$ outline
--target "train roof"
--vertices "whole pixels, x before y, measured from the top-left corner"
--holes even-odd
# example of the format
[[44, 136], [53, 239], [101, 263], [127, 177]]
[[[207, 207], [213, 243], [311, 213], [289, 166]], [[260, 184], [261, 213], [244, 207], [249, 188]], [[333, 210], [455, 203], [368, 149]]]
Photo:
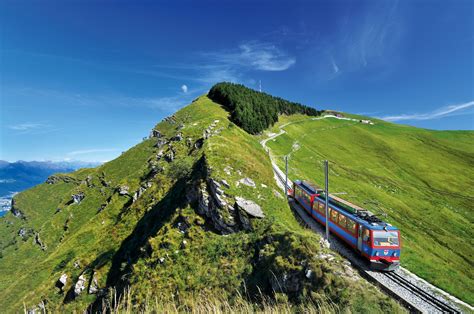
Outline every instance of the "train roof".
[[[360, 224], [365, 226], [369, 229], [376, 230], [397, 230], [399, 229], [383, 221], [372, 213], [371, 212], [340, 198], [329, 194], [329, 198], [330, 206], [341, 212], [343, 212], [346, 216]], [[322, 189], [315, 188], [314, 186], [304, 181], [297, 180], [294, 182], [309, 194], [317, 194], [317, 197], [318, 200], [324, 202], [325, 198], [318, 195], [318, 193], [322, 192]], [[335, 203], [336, 201], [346, 206], [350, 207], [355, 211], [352, 213]]]

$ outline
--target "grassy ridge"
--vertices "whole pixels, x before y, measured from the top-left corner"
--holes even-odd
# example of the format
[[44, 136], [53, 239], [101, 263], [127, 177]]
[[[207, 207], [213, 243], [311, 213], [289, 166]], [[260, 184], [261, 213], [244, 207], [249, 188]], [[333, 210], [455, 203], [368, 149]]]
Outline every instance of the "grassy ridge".
[[[251, 302], [262, 302], [261, 294], [283, 305], [310, 301], [316, 304], [328, 304], [344, 310], [380, 312], [401, 310], [399, 306], [355, 274], [350, 279], [340, 275], [344, 270], [341, 257], [330, 262], [316, 255], [324, 250], [319, 244], [319, 237], [299, 226], [283, 198], [278, 197], [269, 159], [256, 139], [229, 121], [227, 111], [206, 97], [202, 97], [155, 127], [167, 139], [181, 133], [183, 140], [173, 142], [175, 156], [172, 162], [157, 158], [162, 148], [156, 148], [157, 138], [148, 139], [124, 153], [118, 158], [95, 169], [82, 170], [62, 177], [68, 179], [52, 184], [42, 184], [16, 196], [15, 205], [27, 219], [19, 219], [10, 214], [0, 221], [0, 295], [0, 308], [8, 312], [20, 311], [24, 305], [28, 309], [44, 300], [51, 311], [82, 311], [96, 302], [96, 295], [85, 292], [73, 300], [69, 297], [80, 274], [86, 275], [88, 282], [94, 276], [106, 296], [112, 287], [121, 295], [130, 288], [133, 293], [128, 300], [135, 310], [146, 310], [147, 300], [164, 300], [163, 308], [186, 310], [196, 304], [195, 295], [218, 295], [230, 303], [238, 304], [243, 297]], [[213, 227], [209, 220], [197, 214], [195, 205], [185, 202], [195, 180], [206, 180], [207, 176], [227, 180], [230, 187], [224, 191], [229, 197], [240, 196], [258, 203], [266, 214], [265, 219], [252, 220], [253, 229], [222, 236]], [[272, 279], [282, 284], [286, 277], [298, 278], [298, 290], [275, 292]], [[213, 122], [218, 133], [205, 140], [201, 149], [193, 145]], [[64, 294], [54, 287], [56, 280], [64, 273], [69, 276]], [[235, 182], [244, 177], [252, 178], [256, 184], [255, 189]], [[70, 204], [71, 194], [84, 193], [85, 197], [80, 204]], [[132, 194], [147, 183], [147, 188], [136, 201], [132, 203]], [[47, 249], [43, 250], [34, 241], [34, 233], [39, 234]], [[118, 191], [125, 185], [129, 188], [129, 195], [120, 195]], [[21, 227], [29, 231], [23, 240], [18, 234]], [[312, 276], [305, 276], [307, 269], [312, 269]], [[225, 171], [226, 166], [231, 166], [231, 172]], [[156, 175], [151, 175], [154, 170], [160, 169]], [[114, 301], [106, 298], [99, 301]]]
[[[434, 284], [474, 305], [474, 250], [473, 212], [474, 194], [474, 131], [432, 131], [375, 120], [375, 125], [367, 125], [356, 122], [332, 119], [316, 120], [295, 116], [284, 118], [274, 127], [273, 132], [278, 131], [278, 126], [288, 122], [297, 122], [284, 127], [287, 133], [268, 143], [274, 154], [281, 156], [291, 153], [290, 162], [290, 177], [308, 179], [322, 185], [324, 184], [323, 160], [328, 159], [330, 163], [330, 191], [335, 192], [347, 192], [343, 197], [376, 213], [388, 214], [387, 220], [401, 229], [403, 250], [402, 255], [402, 265]], [[282, 158], [276, 158], [282, 167]]]

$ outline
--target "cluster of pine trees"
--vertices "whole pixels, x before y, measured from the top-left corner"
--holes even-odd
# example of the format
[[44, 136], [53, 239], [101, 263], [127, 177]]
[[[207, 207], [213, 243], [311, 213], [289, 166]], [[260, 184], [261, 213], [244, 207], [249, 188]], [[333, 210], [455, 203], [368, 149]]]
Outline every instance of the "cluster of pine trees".
[[271, 126], [278, 121], [278, 116], [281, 114], [289, 115], [299, 113], [314, 116], [320, 115], [321, 111], [315, 109], [298, 103], [292, 102], [260, 92], [250, 89], [240, 84], [224, 82], [216, 84], [212, 87], [208, 94], [209, 98], [225, 107], [231, 114], [231, 120], [250, 134], [257, 134]]

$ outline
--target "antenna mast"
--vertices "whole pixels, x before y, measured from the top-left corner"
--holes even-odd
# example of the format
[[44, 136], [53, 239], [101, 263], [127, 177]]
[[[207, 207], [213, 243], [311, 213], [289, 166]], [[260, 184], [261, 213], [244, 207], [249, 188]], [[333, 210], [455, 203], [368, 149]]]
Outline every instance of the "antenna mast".
[[259, 92], [262, 92], [261, 80], [259, 80]]

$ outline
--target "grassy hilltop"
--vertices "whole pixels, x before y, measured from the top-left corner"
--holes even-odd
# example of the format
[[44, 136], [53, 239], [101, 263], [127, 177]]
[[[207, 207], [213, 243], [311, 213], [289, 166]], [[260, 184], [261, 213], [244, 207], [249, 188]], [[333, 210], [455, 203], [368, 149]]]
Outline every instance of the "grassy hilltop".
[[[286, 133], [267, 143], [283, 168], [283, 155], [291, 153], [289, 174], [292, 179], [303, 178], [324, 186], [323, 160], [328, 159], [330, 163], [330, 191], [348, 193], [340, 196], [379, 214], [387, 214], [386, 220], [401, 229], [403, 246], [401, 262], [404, 267], [469, 303], [474, 304], [474, 227], [473, 223], [474, 185], [474, 131], [435, 131], [422, 129], [375, 120], [373, 125], [331, 118], [316, 120], [303, 116], [281, 117], [271, 131], [276, 133], [283, 124], [291, 123], [284, 127]], [[367, 118], [348, 115], [359, 119]]]
[[[94, 169], [82, 169], [71, 174], [51, 176], [46, 182], [15, 196], [12, 212], [0, 221], [0, 308], [6, 312], [17, 312], [44, 304], [51, 311], [82, 311], [87, 308], [92, 310], [115, 306], [111, 293], [127, 297], [126, 304], [136, 311], [152, 303], [152, 308], [186, 311], [207, 300], [204, 308], [261, 310], [261, 304], [271, 302], [272, 309], [287, 310], [318, 309], [323, 311], [398, 312], [403, 311], [397, 304], [365, 281], [339, 257], [328, 251], [319, 244], [320, 237], [299, 225], [275, 184], [269, 159], [255, 136], [250, 135], [229, 120], [229, 112], [204, 95], [157, 125], [152, 135], [114, 160]], [[233, 203], [238, 196], [259, 205], [265, 218], [255, 218]], [[57, 281], [65, 276], [64, 285]]]

